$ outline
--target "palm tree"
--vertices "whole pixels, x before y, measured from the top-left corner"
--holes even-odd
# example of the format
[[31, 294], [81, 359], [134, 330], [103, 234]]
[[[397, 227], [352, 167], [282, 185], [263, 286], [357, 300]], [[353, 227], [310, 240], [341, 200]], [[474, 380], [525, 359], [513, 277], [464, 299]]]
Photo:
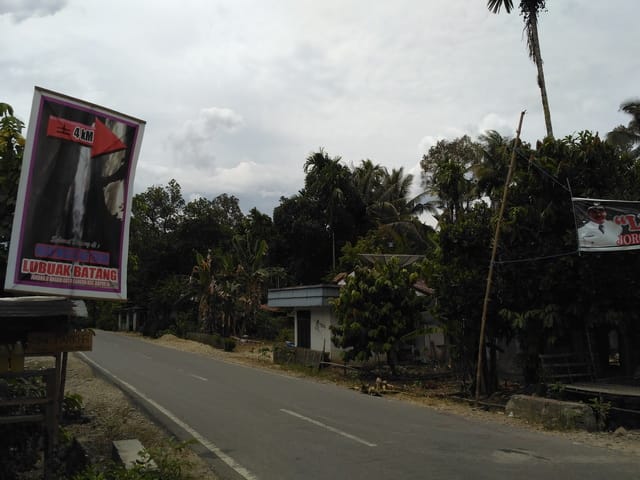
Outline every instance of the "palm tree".
[[466, 135], [451, 141], [441, 140], [424, 155], [421, 162], [423, 186], [428, 194], [436, 198], [430, 202], [430, 207], [438, 212], [434, 217], [441, 223], [453, 224], [467, 211], [472, 203], [478, 199], [478, 192], [472, 170], [480, 161], [482, 157], [482, 150], [480, 145]]
[[509, 162], [509, 154], [512, 147], [512, 143], [509, 139], [504, 137], [494, 130], [490, 130], [479, 136], [478, 140], [481, 146], [482, 152], [482, 157], [479, 162], [472, 165], [471, 170], [477, 180], [476, 186], [479, 197], [486, 196], [491, 199], [491, 206], [495, 208], [499, 203], [499, 197], [502, 190], [507, 173]]
[[387, 174], [386, 169], [378, 164], [374, 164], [370, 159], [360, 161], [360, 165], [354, 168], [352, 172], [353, 180], [357, 194], [358, 194], [367, 208], [375, 202], [380, 194], [383, 180]]
[[312, 153], [307, 159], [304, 165], [305, 179], [305, 191], [323, 205], [327, 223], [327, 227], [331, 233], [332, 251], [332, 266], [335, 271], [336, 258], [335, 235], [336, 212], [343, 206], [351, 178], [349, 169], [340, 163], [341, 157], [330, 158], [322, 147], [318, 152]]
[[368, 211], [377, 222], [380, 230], [390, 233], [396, 242], [403, 245], [408, 250], [413, 250], [412, 245], [423, 247], [429, 243], [425, 237], [427, 227], [417, 218], [426, 208], [425, 204], [420, 202], [424, 195], [421, 194], [413, 198], [410, 197], [413, 175], [404, 173], [403, 167], [397, 169], [393, 169], [390, 173], [385, 169], [379, 186], [377, 198], [370, 206]]
[[210, 249], [205, 256], [196, 251], [196, 264], [193, 268], [190, 278], [190, 283], [193, 287], [198, 298], [198, 313], [200, 326], [200, 330], [205, 333], [212, 333], [214, 324], [213, 307], [217, 284], [212, 269], [212, 254]]
[[257, 313], [260, 306], [264, 291], [264, 285], [269, 276], [269, 268], [262, 266], [268, 249], [267, 243], [264, 239], [254, 240], [249, 233], [243, 236], [239, 235], [233, 238], [233, 243], [234, 251], [237, 262], [237, 266], [235, 272], [235, 278], [242, 286], [242, 292], [239, 299], [244, 308], [244, 315], [241, 327], [241, 333], [246, 333], [247, 325], [247, 321], [251, 322], [251, 326], [255, 326]]
[[[547, 133], [547, 137], [553, 137], [552, 125], [544, 75], [542, 59], [538, 34], [538, 16], [540, 12], [545, 10], [546, 0], [521, 0], [519, 6], [520, 12], [524, 19], [525, 29], [527, 37], [527, 44], [529, 51], [529, 56], [535, 64], [537, 68], [537, 75], [538, 85], [540, 89]], [[513, 0], [487, 0], [487, 7], [494, 13], [499, 13], [500, 9], [504, 8], [509, 14], [513, 8]]]
[[617, 146], [630, 153], [636, 159], [640, 158], [640, 99], [626, 101], [620, 105], [620, 110], [632, 116], [632, 118], [627, 126], [620, 125], [607, 134], [607, 140]]

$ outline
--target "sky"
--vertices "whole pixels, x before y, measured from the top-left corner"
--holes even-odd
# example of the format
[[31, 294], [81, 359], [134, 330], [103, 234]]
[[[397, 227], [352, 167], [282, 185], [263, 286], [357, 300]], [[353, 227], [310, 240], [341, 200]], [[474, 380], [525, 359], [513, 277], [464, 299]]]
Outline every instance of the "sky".
[[[35, 85], [83, 100], [147, 121], [136, 172], [134, 194], [175, 179], [181, 186], [185, 200], [227, 194], [236, 196], [245, 214], [253, 207], [271, 216], [281, 197], [293, 196], [303, 187], [305, 158], [322, 147], [331, 157], [340, 156], [346, 165], [357, 165], [364, 159], [414, 175], [414, 192], [420, 189], [420, 158], [440, 139], [450, 140], [466, 134], [474, 138], [490, 129], [514, 137], [520, 112], [526, 109], [521, 138], [532, 143], [546, 135], [535, 66], [529, 58], [519, 12], [492, 14], [483, 0], [183, 0], [176, 2], [141, 0], [0, 0], [0, 101], [12, 105], [16, 115], [28, 124]], [[637, 23], [640, 7], [637, 0], [547, 0], [547, 11], [540, 15], [539, 32], [554, 133], [557, 138], [587, 130], [604, 134], [630, 119], [618, 109], [623, 101], [640, 97], [640, 62], [636, 61], [640, 35]]]

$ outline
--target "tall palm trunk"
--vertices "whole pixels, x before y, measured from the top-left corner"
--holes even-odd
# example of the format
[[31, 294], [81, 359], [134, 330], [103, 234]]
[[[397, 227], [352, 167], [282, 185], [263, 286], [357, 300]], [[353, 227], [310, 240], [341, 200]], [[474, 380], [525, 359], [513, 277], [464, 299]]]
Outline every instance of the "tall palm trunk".
[[537, 67], [537, 79], [541, 94], [546, 129], [548, 137], [553, 137], [552, 125], [545, 80], [539, 40], [538, 36], [537, 21], [536, 15], [531, 15], [529, 29], [531, 55]]

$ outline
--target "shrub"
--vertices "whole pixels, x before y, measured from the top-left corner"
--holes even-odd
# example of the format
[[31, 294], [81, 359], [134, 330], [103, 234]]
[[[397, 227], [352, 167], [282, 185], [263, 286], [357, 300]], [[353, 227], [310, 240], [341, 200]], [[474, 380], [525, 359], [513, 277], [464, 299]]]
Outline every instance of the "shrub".
[[[30, 471], [34, 468], [40, 456], [42, 442], [44, 438], [42, 426], [36, 423], [11, 423], [0, 425], [0, 479], [19, 479], [21, 473]], [[32, 377], [30, 378], [18, 378], [2, 381], [0, 387], [3, 397], [10, 399], [21, 398], [41, 398], [46, 396], [45, 385], [40, 378]], [[0, 415], [6, 416], [13, 415], [27, 415], [43, 413], [42, 408], [36, 405], [21, 405], [0, 408]]]
[[223, 337], [217, 334], [207, 334], [196, 332], [188, 332], [184, 337], [189, 340], [195, 341], [209, 345], [215, 348], [224, 349], [224, 344]]
[[[128, 470], [121, 465], [112, 462], [103, 467], [97, 466], [92, 466], [72, 478], [75, 480], [187, 480], [191, 478], [186, 472], [189, 466], [188, 462], [180, 457], [180, 453], [186, 448], [188, 442], [174, 444], [169, 448], [154, 448], [145, 451], [143, 456], [149, 460], [139, 464]], [[151, 467], [151, 461], [156, 465]]]
[[82, 417], [83, 409], [83, 400], [81, 395], [72, 393], [66, 393], [64, 397], [62, 406], [63, 416], [67, 419], [72, 420], [76, 420]]
[[236, 345], [236, 341], [231, 338], [225, 338], [224, 341], [224, 351], [228, 352], [232, 352], [235, 349]]
[[276, 338], [276, 342], [284, 343], [288, 341], [293, 341], [294, 331], [292, 328], [284, 328], [279, 331], [279, 332]]

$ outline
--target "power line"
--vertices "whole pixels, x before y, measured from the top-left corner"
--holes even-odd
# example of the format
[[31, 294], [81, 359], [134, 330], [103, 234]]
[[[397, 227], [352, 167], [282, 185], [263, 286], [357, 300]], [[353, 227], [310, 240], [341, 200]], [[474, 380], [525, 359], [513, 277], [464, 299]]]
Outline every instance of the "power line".
[[509, 260], [502, 260], [494, 261], [494, 263], [499, 265], [516, 263], [520, 263], [536, 261], [544, 260], [566, 256], [572, 255], [579, 254], [579, 250], [573, 250], [575, 251], [561, 253], [552, 255], [533, 257], [521, 259]]
[[559, 181], [559, 179], [552, 174], [547, 171], [535, 162], [532, 157], [526, 158], [520, 151], [519, 155], [521, 158], [527, 160], [529, 164], [534, 166], [537, 170], [545, 176], [551, 179], [553, 182], [557, 184], [566, 191], [569, 192], [569, 189]]

